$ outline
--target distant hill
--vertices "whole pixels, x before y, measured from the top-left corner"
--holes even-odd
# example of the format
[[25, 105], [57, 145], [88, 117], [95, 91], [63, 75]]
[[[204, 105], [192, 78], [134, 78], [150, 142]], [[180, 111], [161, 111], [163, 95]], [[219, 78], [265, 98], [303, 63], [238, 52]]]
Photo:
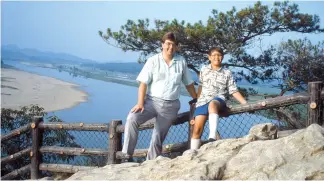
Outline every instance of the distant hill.
[[[92, 60], [86, 59], [81, 58], [70, 54], [62, 53], [46, 52], [34, 49], [26, 49], [20, 48], [15, 45], [3, 45], [1, 48], [1, 54], [2, 60], [26, 61], [29, 62], [47, 63], [56, 64], [67, 64], [78, 65], [82, 67], [94, 68], [99, 69], [105, 71], [119, 72], [124, 73], [138, 74], [142, 69], [144, 64], [140, 64], [136, 62], [130, 62], [122, 63], [114, 62], [100, 63]], [[197, 75], [192, 72], [195, 81], [197, 79]]]
[[[141, 64], [134, 62], [118, 63], [112, 62], [114, 63], [111, 62], [107, 63], [100, 63], [86, 64], [82, 64], [82, 66], [96, 68], [105, 71], [121, 72], [124, 73], [139, 74], [142, 69], [144, 65], [143, 63]], [[189, 72], [193, 75], [192, 76], [193, 80], [198, 81], [198, 77], [196, 73], [192, 71]]]
[[53, 63], [63, 64], [62, 63], [74, 64], [95, 63], [95, 61], [87, 59], [85, 59], [72, 55], [64, 53], [45, 52], [39, 50], [26, 48], [26, 49], [19, 48], [18, 46], [14, 45], [4, 45], [2, 46], [1, 47], [1, 56], [3, 60], [7, 60], [26, 61], [32, 62]]

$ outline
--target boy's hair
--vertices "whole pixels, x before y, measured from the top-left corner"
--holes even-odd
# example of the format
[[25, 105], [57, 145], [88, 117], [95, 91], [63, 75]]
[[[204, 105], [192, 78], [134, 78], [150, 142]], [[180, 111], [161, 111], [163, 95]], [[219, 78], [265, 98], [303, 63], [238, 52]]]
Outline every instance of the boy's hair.
[[219, 52], [223, 57], [224, 55], [224, 53], [222, 48], [218, 47], [213, 47], [209, 49], [208, 54], [209, 55], [213, 54], [211, 53], [215, 51]]
[[162, 38], [162, 43], [163, 43], [167, 40], [173, 41], [177, 46], [178, 44], [178, 42], [176, 37], [174, 33], [172, 32], [167, 32]]

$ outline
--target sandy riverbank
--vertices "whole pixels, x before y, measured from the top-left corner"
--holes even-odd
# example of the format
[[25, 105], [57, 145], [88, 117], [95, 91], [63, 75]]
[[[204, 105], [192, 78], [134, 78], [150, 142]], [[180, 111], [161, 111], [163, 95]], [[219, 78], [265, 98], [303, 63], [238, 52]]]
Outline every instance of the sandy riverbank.
[[88, 95], [84, 92], [77, 89], [78, 85], [66, 82], [49, 77], [42, 76], [22, 71], [19, 71], [11, 69], [5, 69], [1, 68], [1, 108], [7, 108], [18, 109], [23, 106], [27, 106], [31, 104], [36, 104], [44, 108], [48, 112], [60, 110], [70, 108], [82, 102], [86, 102]]

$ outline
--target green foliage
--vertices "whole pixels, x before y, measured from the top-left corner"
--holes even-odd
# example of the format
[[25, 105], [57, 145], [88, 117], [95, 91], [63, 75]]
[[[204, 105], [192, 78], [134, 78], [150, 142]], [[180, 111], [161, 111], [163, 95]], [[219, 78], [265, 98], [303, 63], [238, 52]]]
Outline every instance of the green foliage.
[[81, 161], [83, 162], [85, 166], [97, 166], [102, 167], [106, 165], [107, 163], [108, 157], [106, 156], [86, 156], [88, 157], [84, 160]]
[[305, 128], [305, 126], [307, 118], [307, 104], [293, 104], [295, 105], [286, 106], [278, 108], [272, 108], [265, 110], [257, 111], [256, 113], [270, 119], [279, 121], [279, 126], [277, 127], [281, 130], [285, 130], [298, 129]]
[[282, 80], [278, 86], [282, 91], [281, 95], [288, 91], [307, 91], [307, 83], [311, 81], [324, 81], [324, 41], [317, 43], [319, 44], [314, 45], [306, 38], [302, 40], [288, 40], [288, 42], [284, 42], [280, 45], [276, 62], [279, 69], [279, 67], [283, 70], [276, 76]]
[[[16, 110], [4, 108], [1, 109], [1, 130], [2, 134], [6, 134], [29, 123], [31, 123], [34, 116], [41, 116], [45, 117], [47, 114], [44, 109], [36, 105], [32, 105], [30, 106], [23, 106], [20, 110]], [[12, 138], [8, 140], [1, 143], [1, 157], [5, 157], [12, 154], [16, 153], [31, 146], [32, 141], [31, 139], [30, 130], [28, 132]], [[58, 131], [47, 131], [43, 132], [42, 144], [44, 145], [72, 147], [80, 147], [74, 140], [74, 136], [70, 134], [64, 130]], [[1, 170], [1, 174], [2, 176], [13, 171], [13, 170], [18, 169], [30, 163], [29, 154], [5, 165], [2, 165]], [[42, 157], [42, 161], [50, 160], [61, 161], [66, 162], [73, 159], [73, 156], [63, 155], [58, 155], [51, 154], [51, 155]], [[50, 122], [63, 122], [55, 116], [50, 116], [47, 121]], [[19, 179], [25, 179], [30, 177], [27, 174]]]
[[255, 46], [255, 41], [265, 35], [271, 35], [275, 33], [282, 32], [319, 33], [324, 32], [319, 25], [320, 21], [318, 16], [300, 13], [297, 5], [286, 2], [275, 2], [273, 6], [269, 7], [257, 1], [252, 7], [248, 7], [238, 11], [234, 7], [229, 11], [225, 12], [220, 12], [213, 10], [211, 15], [205, 23], [201, 21], [191, 24], [184, 21], [179, 21], [175, 19], [171, 21], [154, 20], [154, 25], [150, 25], [149, 19], [135, 21], [129, 19], [126, 24], [122, 26], [120, 30], [115, 32], [108, 28], [105, 34], [99, 30], [99, 36], [110, 45], [117, 47], [125, 51], [133, 51], [140, 52], [139, 62], [144, 62], [149, 55], [160, 52], [161, 46], [161, 38], [166, 32], [171, 31], [175, 32], [180, 42], [180, 48], [179, 53], [186, 58], [189, 68], [199, 73], [199, 67], [203, 64], [208, 64], [207, 53], [212, 46], [219, 46], [223, 48], [225, 53], [231, 57], [228, 61], [223, 63], [224, 67], [229, 67], [234, 68], [234, 76], [239, 80], [244, 79], [253, 84], [257, 84], [261, 81], [273, 80], [279, 77], [273, 73], [282, 70], [278, 65], [278, 59], [275, 57], [277, 50], [274, 46], [262, 51], [261, 55], [251, 55], [246, 50], [252, 46]]
[[20, 110], [16, 110], [4, 108], [1, 109], [1, 128], [2, 134], [4, 134], [8, 133], [13, 130], [21, 127], [29, 123], [31, 123], [34, 116], [45, 116], [47, 112], [44, 112], [44, 108], [42, 108], [36, 105], [31, 105], [30, 107], [26, 106], [22, 107]]

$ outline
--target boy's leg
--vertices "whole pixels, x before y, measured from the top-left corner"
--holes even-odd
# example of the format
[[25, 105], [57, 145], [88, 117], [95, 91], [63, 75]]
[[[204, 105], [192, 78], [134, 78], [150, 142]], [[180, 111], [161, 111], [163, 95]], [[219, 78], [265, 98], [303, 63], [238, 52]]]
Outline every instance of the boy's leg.
[[156, 108], [157, 113], [158, 113], [152, 135], [152, 137], [148, 151], [147, 158], [147, 160], [151, 160], [154, 159], [160, 155], [161, 155], [162, 151], [162, 146], [163, 142], [167, 135], [169, 129], [172, 124], [172, 120], [173, 122], [177, 117], [178, 112], [180, 108], [180, 102], [179, 100], [176, 100], [172, 101], [154, 101], [154, 104]]
[[217, 129], [218, 125], [219, 116], [219, 112], [222, 106], [220, 102], [216, 100], [214, 100], [209, 103], [208, 111], [209, 113], [208, 119], [209, 125], [209, 140], [213, 141], [216, 140]]
[[127, 120], [125, 125], [124, 140], [122, 152], [129, 155], [132, 155], [135, 149], [137, 141], [138, 135], [138, 131], [139, 133], [138, 127], [145, 122], [153, 118], [157, 115], [155, 110], [151, 99], [145, 99], [144, 108], [145, 108], [143, 112], [144, 113], [139, 112], [135, 113], [130, 112], [127, 117]]
[[212, 140], [216, 140], [216, 136], [217, 130], [218, 125], [219, 115], [215, 113], [210, 113], [208, 117], [209, 123], [209, 139]]
[[200, 145], [200, 140], [201, 136], [205, 123], [207, 119], [207, 115], [197, 115], [195, 118], [195, 122], [193, 131], [191, 140], [191, 144], [190, 149], [199, 149]]

